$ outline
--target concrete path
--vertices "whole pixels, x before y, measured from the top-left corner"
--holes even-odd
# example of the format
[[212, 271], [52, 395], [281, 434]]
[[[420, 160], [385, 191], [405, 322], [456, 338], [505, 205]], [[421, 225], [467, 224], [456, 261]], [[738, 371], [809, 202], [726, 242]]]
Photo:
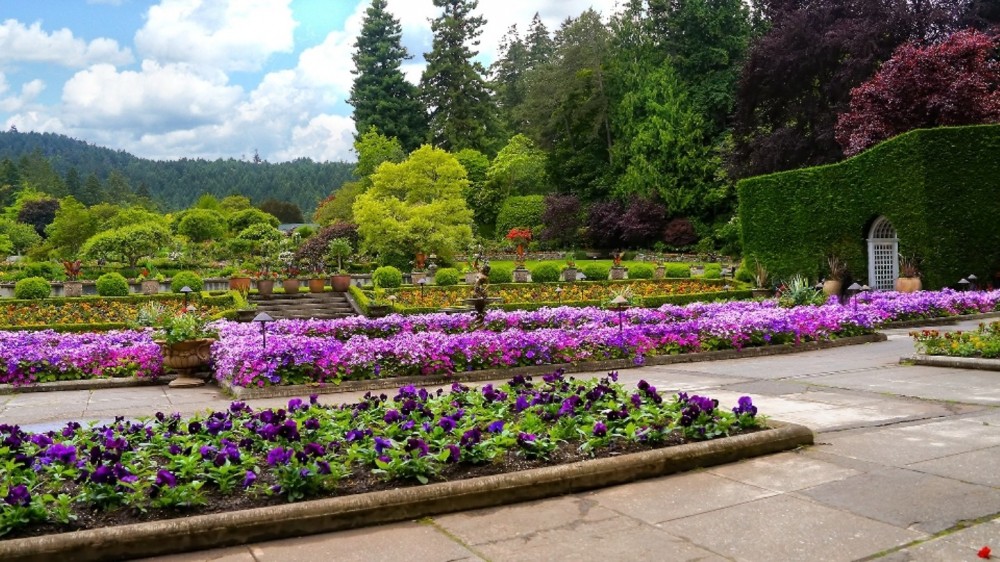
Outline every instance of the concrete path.
[[[372, 561], [529, 560], [671, 560], [823, 561], [828, 560], [949, 561], [980, 560], [975, 554], [986, 544], [1000, 554], [1000, 373], [898, 365], [899, 357], [914, 351], [906, 330], [893, 330], [885, 342], [791, 355], [633, 369], [620, 372], [623, 383], [645, 379], [662, 391], [698, 392], [717, 398], [727, 407], [747, 393], [770, 418], [806, 424], [817, 432], [817, 444], [807, 449], [595, 491], [511, 506], [450, 514], [424, 520], [154, 559], [166, 561], [224, 560], [237, 562], [344, 560]], [[158, 410], [191, 413], [228, 404], [214, 387], [184, 391], [154, 387], [0, 396], [0, 420], [34, 430], [55, 427], [71, 419], [110, 420], [116, 415], [150, 415]], [[249, 400], [254, 407], [284, 405], [287, 399]], [[353, 400], [351, 395], [326, 395], [320, 401]], [[970, 329], [976, 324], [968, 322], [951, 329]]]

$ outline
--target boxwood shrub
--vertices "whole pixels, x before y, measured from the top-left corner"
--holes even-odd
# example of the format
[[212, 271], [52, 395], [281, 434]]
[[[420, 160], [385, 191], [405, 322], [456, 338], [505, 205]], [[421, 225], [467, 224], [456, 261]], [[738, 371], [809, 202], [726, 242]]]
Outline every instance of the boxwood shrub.
[[14, 290], [14, 296], [18, 299], [44, 299], [51, 295], [51, 286], [47, 280], [41, 277], [28, 277], [16, 282]]
[[178, 294], [184, 286], [188, 286], [194, 292], [198, 292], [202, 291], [204, 287], [204, 283], [201, 277], [193, 271], [181, 271], [174, 276], [171, 281], [171, 291]]
[[643, 263], [637, 263], [629, 267], [628, 276], [631, 279], [652, 279], [654, 275], [654, 268], [652, 265]]
[[665, 270], [665, 277], [670, 278], [690, 278], [690, 266], [688, 263], [678, 262], [669, 262], [664, 264]]
[[450, 286], [457, 285], [459, 281], [459, 274], [456, 268], [439, 268], [436, 273], [434, 279], [435, 284], [442, 286]]
[[531, 270], [531, 278], [533, 282], [547, 283], [550, 282], [556, 282], [560, 280], [561, 272], [559, 267], [551, 263], [543, 263], [538, 265]]
[[374, 270], [372, 274], [372, 281], [374, 286], [382, 288], [397, 288], [401, 286], [403, 278], [400, 270], [392, 266], [383, 266]]
[[488, 277], [490, 284], [496, 284], [511, 283], [513, 280], [513, 267], [507, 266], [491, 266]]
[[610, 268], [609, 266], [596, 263], [589, 263], [591, 264], [585, 264], [580, 271], [585, 275], [587, 281], [599, 281], [608, 279]]
[[95, 284], [98, 295], [103, 296], [127, 296], [130, 292], [128, 283], [124, 276], [116, 272], [110, 272], [102, 275], [96, 280]]

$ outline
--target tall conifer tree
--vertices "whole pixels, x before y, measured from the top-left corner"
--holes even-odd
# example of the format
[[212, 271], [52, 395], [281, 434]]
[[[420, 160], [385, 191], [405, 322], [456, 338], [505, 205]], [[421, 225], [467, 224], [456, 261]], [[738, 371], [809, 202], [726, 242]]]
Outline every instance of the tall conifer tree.
[[433, 0], [435, 6], [442, 9], [442, 14], [431, 22], [434, 38], [431, 52], [425, 54], [427, 66], [421, 79], [421, 94], [430, 115], [430, 136], [434, 144], [453, 152], [470, 147], [491, 155], [497, 141], [497, 124], [496, 109], [484, 78], [485, 70], [481, 64], [472, 60], [478, 53], [470, 48], [479, 45], [478, 37], [485, 22], [483, 17], [472, 15], [478, 4], [478, 0]]
[[401, 25], [386, 9], [386, 0], [373, 0], [371, 6], [367, 9], [361, 32], [354, 45], [355, 51], [352, 57], [355, 67], [352, 72], [355, 76], [348, 102], [354, 107], [354, 119], [358, 138], [373, 126], [388, 137], [396, 137], [407, 151], [413, 150], [426, 140], [426, 112], [418, 97], [416, 87], [406, 81], [400, 67], [403, 60], [410, 58], [406, 50], [401, 44]]

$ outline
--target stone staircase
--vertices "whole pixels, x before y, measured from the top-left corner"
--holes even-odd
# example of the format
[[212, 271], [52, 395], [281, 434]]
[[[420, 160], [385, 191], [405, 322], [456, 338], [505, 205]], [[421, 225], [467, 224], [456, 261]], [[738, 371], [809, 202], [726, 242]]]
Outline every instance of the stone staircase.
[[345, 292], [327, 292], [320, 293], [274, 294], [269, 296], [249, 295], [248, 300], [256, 305], [256, 310], [253, 311], [254, 315], [265, 312], [275, 319], [332, 319], [348, 317], [357, 315], [347, 298]]

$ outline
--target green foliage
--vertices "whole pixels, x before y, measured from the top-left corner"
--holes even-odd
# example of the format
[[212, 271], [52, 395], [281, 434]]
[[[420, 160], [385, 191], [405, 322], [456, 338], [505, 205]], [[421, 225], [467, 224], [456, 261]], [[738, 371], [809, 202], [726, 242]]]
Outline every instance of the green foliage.
[[0, 218], [0, 235], [6, 235], [10, 240], [14, 252], [19, 254], [23, 253], [33, 246], [40, 243], [42, 239], [35, 229], [30, 225], [18, 222], [5, 218]]
[[533, 282], [545, 283], [556, 282], [560, 280], [561, 273], [560, 269], [556, 264], [548, 263], [542, 263], [531, 270], [531, 278]]
[[56, 212], [54, 221], [46, 227], [47, 241], [57, 255], [66, 258], [75, 257], [80, 250], [85, 241], [96, 233], [98, 226], [96, 218], [84, 205], [72, 197], [66, 197], [60, 201], [60, 207]]
[[403, 278], [400, 270], [392, 266], [383, 266], [374, 270], [372, 274], [372, 281], [375, 287], [382, 288], [397, 288], [401, 286]]
[[358, 156], [358, 163], [354, 173], [361, 178], [368, 178], [375, 173], [379, 166], [385, 162], [399, 163], [405, 160], [407, 155], [398, 138], [387, 136], [379, 131], [373, 124], [354, 143], [354, 149]]
[[784, 286], [779, 295], [779, 302], [782, 306], [789, 307], [808, 305], [820, 305], [826, 302], [827, 297], [821, 290], [814, 288], [810, 282], [804, 277], [800, 275], [794, 275]]
[[450, 286], [457, 285], [459, 281], [459, 273], [457, 269], [453, 268], [441, 268], [436, 271], [434, 279], [434, 284], [442, 286]]
[[95, 259], [103, 259], [122, 262], [134, 268], [141, 258], [154, 256], [160, 249], [168, 247], [172, 239], [168, 230], [160, 224], [149, 222], [142, 224], [127, 226], [101, 232], [88, 239], [81, 251], [85, 256]]
[[384, 162], [371, 177], [372, 187], [356, 199], [353, 209], [363, 250], [384, 257], [393, 255], [412, 256], [419, 250], [448, 259], [460, 249], [468, 247], [472, 241], [472, 211], [467, 207], [464, 192], [468, 185], [465, 171], [453, 156], [440, 149], [425, 145], [412, 153], [406, 161], [399, 164]]
[[585, 280], [594, 281], [607, 280], [610, 273], [610, 266], [597, 263], [589, 263], [582, 266], [581, 271], [587, 279]]
[[13, 244], [10, 239], [6, 234], [0, 234], [0, 260], [5, 258], [13, 253]]
[[313, 221], [324, 226], [339, 222], [353, 222], [353, 205], [356, 199], [366, 188], [366, 183], [359, 181], [345, 182], [341, 188], [325, 199], [319, 206], [313, 216]]
[[101, 275], [96, 281], [96, 289], [99, 296], [127, 296], [129, 293], [129, 285], [124, 276], [116, 272], [112, 272]]
[[206, 209], [192, 209], [184, 214], [177, 226], [177, 233], [195, 242], [201, 242], [220, 239], [226, 234], [227, 226], [226, 220], [220, 212]]
[[496, 220], [496, 231], [498, 236], [505, 236], [512, 228], [521, 227], [532, 229], [542, 224], [542, 217], [545, 211], [544, 195], [528, 195], [526, 196], [515, 196], [505, 199]]
[[337, 273], [344, 273], [343, 263], [343, 259], [350, 256], [353, 251], [350, 241], [347, 238], [339, 237], [330, 240], [327, 246], [327, 256], [328, 260], [337, 262]]
[[40, 262], [29, 262], [23, 265], [20, 271], [17, 272], [14, 278], [19, 280], [30, 277], [40, 277], [50, 280], [65, 280], [66, 276], [63, 266], [60, 264], [46, 261]]
[[43, 299], [48, 297], [51, 293], [51, 286], [47, 280], [41, 277], [29, 277], [16, 282], [14, 289], [14, 297], [18, 299]]
[[256, 208], [251, 208], [235, 212], [227, 218], [227, 224], [229, 231], [235, 234], [241, 232], [253, 224], [268, 224], [273, 227], [278, 227], [280, 222], [276, 217]]
[[670, 278], [690, 278], [690, 266], [686, 263], [672, 263], [664, 263], [665, 271], [665, 277]]
[[654, 267], [651, 265], [643, 263], [638, 263], [629, 267], [628, 276], [631, 279], [652, 279], [654, 275]]
[[281, 231], [269, 224], [263, 223], [255, 223], [246, 228], [237, 235], [237, 239], [250, 242], [255, 252], [260, 252], [263, 247], [269, 245], [275, 247], [283, 240], [284, 236]]
[[196, 273], [192, 271], [181, 271], [174, 275], [171, 280], [171, 291], [178, 294], [185, 285], [191, 288], [193, 292], [198, 292], [202, 291], [204, 287], [204, 283], [201, 277]]
[[488, 277], [489, 283], [496, 284], [511, 283], [513, 280], [513, 266], [496, 265], [492, 265]]
[[719, 263], [708, 263], [704, 265], [704, 270], [705, 272], [703, 276], [704, 279], [721, 279], [722, 265]]
[[826, 263], [825, 258], [836, 246], [838, 257], [849, 264], [855, 278], [864, 278], [867, 268], [866, 240], [871, 223], [879, 216], [886, 216], [897, 231], [901, 252], [922, 256], [925, 288], [933, 289], [951, 285], [971, 272], [1000, 272], [1000, 229], [996, 229], [996, 217], [1000, 215], [1000, 199], [996, 195], [996, 178], [1000, 176], [1000, 126], [987, 125], [910, 131], [839, 164], [811, 168], [745, 179], [738, 186], [745, 255], [757, 257], [776, 277], [786, 278], [798, 273], [817, 279]]

